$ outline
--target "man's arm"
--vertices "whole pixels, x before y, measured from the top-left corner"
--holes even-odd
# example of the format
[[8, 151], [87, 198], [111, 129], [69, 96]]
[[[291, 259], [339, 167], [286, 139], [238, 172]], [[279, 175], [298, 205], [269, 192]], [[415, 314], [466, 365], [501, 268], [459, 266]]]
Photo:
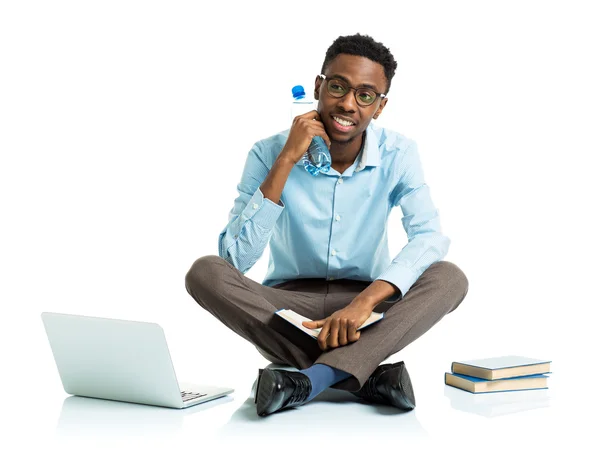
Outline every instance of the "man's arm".
[[273, 174], [282, 174], [280, 168], [276, 164], [269, 171], [261, 152], [261, 143], [257, 142], [249, 153], [246, 161], [241, 180], [237, 187], [239, 195], [234, 202], [234, 206], [230, 212], [228, 224], [219, 235], [219, 256], [226, 260], [243, 273], [247, 271], [253, 266], [263, 253], [277, 220], [285, 208], [284, 204], [277, 204], [263, 194], [259, 185]]
[[396, 300], [404, 296], [420, 276], [430, 265], [443, 259], [449, 250], [450, 239], [442, 234], [439, 213], [432, 201], [429, 188], [424, 180], [424, 176], [417, 150], [416, 142], [411, 141], [399, 164], [397, 183], [390, 196], [392, 206], [400, 206], [403, 214], [402, 222], [408, 238], [408, 243], [392, 261], [390, 265], [377, 279], [390, 283], [398, 288]]
[[265, 198], [267, 198], [273, 202], [281, 205], [280, 198], [290, 173], [295, 163], [285, 155], [279, 155], [269, 173], [260, 188]]
[[238, 189], [239, 195], [229, 216], [228, 226], [219, 235], [219, 255], [244, 273], [252, 267], [262, 254], [267, 244], [277, 220], [285, 207], [280, 200], [285, 184], [294, 166], [301, 158], [308, 148], [313, 137], [317, 135], [321, 136], [329, 146], [331, 144], [317, 111], [311, 111], [295, 118], [284, 146], [270, 170], [264, 161], [264, 155], [260, 151], [261, 142], [257, 143], [249, 153]]
[[325, 131], [319, 115], [317, 111], [313, 110], [297, 117], [294, 120], [286, 143], [269, 174], [261, 186], [261, 190], [265, 196], [272, 201], [278, 203], [289, 175], [295, 164], [300, 160], [307, 150], [313, 138], [318, 135], [322, 137], [330, 147], [331, 143]]
[[402, 298], [423, 272], [433, 263], [442, 259], [447, 252], [450, 241], [441, 232], [438, 212], [430, 198], [429, 189], [425, 183], [415, 143], [412, 142], [402, 156], [397, 175], [397, 183], [391, 195], [391, 203], [395, 206], [400, 206], [404, 215], [402, 221], [408, 236], [408, 243], [394, 259], [388, 268], [346, 306], [324, 319], [302, 324], [309, 328], [322, 328], [317, 340], [321, 349], [334, 348], [359, 340], [360, 332], [356, 330], [369, 316], [376, 306], [393, 295], [396, 301]]

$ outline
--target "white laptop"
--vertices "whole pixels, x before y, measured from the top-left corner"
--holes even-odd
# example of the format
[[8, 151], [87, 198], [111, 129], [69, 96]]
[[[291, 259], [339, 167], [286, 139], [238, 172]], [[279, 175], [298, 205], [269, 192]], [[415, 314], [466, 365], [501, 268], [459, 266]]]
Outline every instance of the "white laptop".
[[178, 383], [163, 330], [158, 324], [114, 319], [45, 312], [41, 315], [64, 389], [68, 394], [112, 400], [182, 409], [231, 394], [235, 389]]

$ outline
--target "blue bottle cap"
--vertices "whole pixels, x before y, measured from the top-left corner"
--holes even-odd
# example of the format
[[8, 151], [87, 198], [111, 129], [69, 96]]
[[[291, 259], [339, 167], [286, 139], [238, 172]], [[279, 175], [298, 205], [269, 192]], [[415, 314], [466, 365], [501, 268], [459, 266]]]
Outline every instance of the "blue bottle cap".
[[303, 86], [299, 85], [292, 87], [292, 93], [294, 98], [297, 99], [301, 99], [305, 97], [305, 92]]

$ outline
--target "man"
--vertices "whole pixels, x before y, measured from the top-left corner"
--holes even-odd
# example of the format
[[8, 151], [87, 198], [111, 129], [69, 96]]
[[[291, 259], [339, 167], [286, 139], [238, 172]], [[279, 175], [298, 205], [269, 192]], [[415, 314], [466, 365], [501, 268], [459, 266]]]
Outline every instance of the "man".
[[[264, 357], [274, 363], [290, 365], [300, 370], [270, 369], [259, 370], [255, 399], [258, 415], [266, 416], [282, 409], [304, 405], [329, 386], [348, 391], [371, 403], [389, 404], [407, 412], [416, 406], [409, 374], [403, 362], [379, 365], [382, 361], [411, 343], [462, 302], [468, 290], [468, 280], [457, 266], [444, 260], [450, 240], [441, 233], [439, 216], [425, 184], [415, 142], [395, 132], [372, 125], [371, 120], [379, 117], [388, 101], [387, 95], [397, 64], [388, 49], [370, 37], [358, 34], [337, 38], [327, 51], [320, 75], [315, 80], [314, 96], [319, 108], [295, 118], [290, 129], [256, 143], [249, 152], [229, 221], [219, 237], [219, 256], [206, 256], [195, 261], [186, 276], [186, 288], [195, 301], [235, 332], [255, 345]], [[333, 164], [328, 172], [313, 176], [304, 169], [301, 159], [314, 136], [321, 136], [329, 146]], [[387, 240], [387, 221], [391, 208], [400, 206], [409, 243], [390, 261]], [[305, 327], [321, 329], [317, 342], [273, 313], [280, 308], [288, 308], [313, 320]], [[260, 258], [268, 242], [270, 247], [270, 264], [262, 285], [242, 275]], [[374, 310], [385, 313], [385, 318], [362, 331], [356, 331]]]

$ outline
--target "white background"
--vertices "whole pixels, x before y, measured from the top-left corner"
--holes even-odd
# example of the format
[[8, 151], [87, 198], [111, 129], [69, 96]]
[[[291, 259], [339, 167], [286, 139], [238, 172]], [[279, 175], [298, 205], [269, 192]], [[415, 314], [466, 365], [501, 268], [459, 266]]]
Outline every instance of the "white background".
[[[217, 253], [217, 237], [227, 222], [247, 153], [254, 142], [289, 127], [290, 88], [298, 83], [312, 88], [328, 47], [338, 35], [366, 33], [388, 46], [399, 64], [386, 107], [377, 123], [415, 139], [444, 232], [453, 240], [447, 258], [463, 269], [470, 281], [470, 292], [460, 308], [395, 357], [408, 363], [420, 404], [419, 422], [432, 440], [461, 441], [479, 435], [495, 435], [498, 428], [473, 418], [447, 431], [456, 414], [444, 398], [442, 378], [453, 360], [514, 354], [553, 360], [551, 385], [560, 413], [523, 415], [508, 429], [522, 438], [560, 437], [559, 428], [587, 425], [576, 409], [597, 409], [589, 392], [597, 381], [598, 169], [600, 111], [599, 20], [595, 2], [465, 2], [253, 2], [7, 1], [0, 3], [0, 275], [2, 382], [9, 433], [22, 443], [42, 444], [52, 452], [57, 421], [65, 398], [40, 317], [42, 310], [154, 322], [164, 327], [178, 376], [190, 381], [235, 385], [243, 399], [249, 391], [258, 368], [269, 363], [251, 346], [201, 309], [185, 291], [184, 276], [197, 257]], [[397, 208], [390, 219], [390, 246], [393, 257], [407, 241]], [[267, 252], [246, 275], [260, 283], [267, 272]], [[208, 428], [207, 433], [229, 419], [216, 406]], [[173, 442], [167, 437], [158, 441], [166, 446]]]

